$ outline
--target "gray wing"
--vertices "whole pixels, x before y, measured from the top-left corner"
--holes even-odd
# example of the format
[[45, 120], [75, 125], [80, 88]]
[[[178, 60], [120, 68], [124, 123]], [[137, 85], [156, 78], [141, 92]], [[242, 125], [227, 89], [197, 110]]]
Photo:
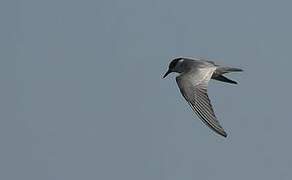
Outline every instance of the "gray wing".
[[222, 127], [216, 117], [211, 103], [207, 93], [207, 89], [208, 83], [212, 75], [216, 68], [205, 68], [194, 72], [190, 72], [177, 77], [176, 79], [180, 90], [182, 94], [193, 110], [206, 125], [219, 134], [225, 137], [227, 136], [227, 134]]

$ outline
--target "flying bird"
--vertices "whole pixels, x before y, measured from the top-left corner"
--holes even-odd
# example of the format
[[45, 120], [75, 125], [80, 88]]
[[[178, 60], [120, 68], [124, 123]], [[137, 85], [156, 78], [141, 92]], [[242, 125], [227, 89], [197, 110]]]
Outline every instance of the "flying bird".
[[211, 103], [207, 93], [208, 82], [212, 79], [224, 82], [233, 84], [237, 84], [237, 82], [227, 78], [222, 74], [233, 72], [239, 72], [243, 71], [242, 69], [229, 67], [219, 66], [212, 61], [197, 58], [193, 59], [189, 58], [180, 57], [174, 59], [170, 62], [168, 70], [163, 77], [164, 78], [169, 74], [173, 72], [179, 73], [180, 74], [176, 77], [176, 81], [179, 87], [181, 93], [192, 109], [205, 124], [214, 131], [224, 137], [227, 137], [227, 134], [220, 124], [216, 117]]

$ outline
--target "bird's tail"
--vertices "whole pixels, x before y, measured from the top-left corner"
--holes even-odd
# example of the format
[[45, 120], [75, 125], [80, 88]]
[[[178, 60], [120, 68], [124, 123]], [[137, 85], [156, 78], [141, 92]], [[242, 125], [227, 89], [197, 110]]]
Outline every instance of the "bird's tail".
[[224, 82], [233, 84], [237, 84], [237, 82], [230, 79], [222, 75], [217, 75], [219, 76], [215, 76], [211, 78], [213, 79]]
[[231, 72], [239, 72], [243, 71], [242, 69], [229, 67], [217, 67], [216, 71], [213, 73], [212, 78], [213, 79], [220, 81], [229, 83], [233, 84], [237, 84], [237, 82], [230, 79], [224, 76], [223, 75], [223, 74]]
[[219, 67], [216, 69], [216, 73], [221, 74], [223, 74], [231, 72], [239, 72], [243, 71], [243, 70], [239, 68], [227, 67]]

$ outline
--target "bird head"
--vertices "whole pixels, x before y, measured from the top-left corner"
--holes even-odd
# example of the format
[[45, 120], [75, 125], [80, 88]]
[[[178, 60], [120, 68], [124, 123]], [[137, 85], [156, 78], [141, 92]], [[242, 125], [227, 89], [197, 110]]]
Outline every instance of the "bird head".
[[171, 61], [169, 65], [168, 71], [164, 74], [163, 78], [164, 78], [169, 74], [173, 72], [181, 73], [182, 72], [182, 68], [181, 63], [182, 63], [184, 59], [180, 57], [181, 58], [176, 58]]

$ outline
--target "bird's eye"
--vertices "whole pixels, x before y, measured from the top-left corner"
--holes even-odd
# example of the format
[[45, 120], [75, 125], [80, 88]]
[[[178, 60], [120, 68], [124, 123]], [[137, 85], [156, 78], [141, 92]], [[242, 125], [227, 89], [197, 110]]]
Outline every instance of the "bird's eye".
[[172, 69], [176, 67], [178, 63], [182, 61], [184, 59], [181, 58], [177, 58], [175, 59], [170, 63], [169, 68]]

